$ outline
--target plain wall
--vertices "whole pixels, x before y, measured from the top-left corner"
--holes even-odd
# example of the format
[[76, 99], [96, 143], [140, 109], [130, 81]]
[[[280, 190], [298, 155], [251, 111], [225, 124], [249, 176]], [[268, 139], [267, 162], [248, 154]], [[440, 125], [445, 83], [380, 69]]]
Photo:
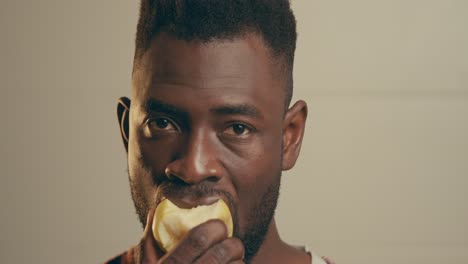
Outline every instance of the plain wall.
[[[294, 0], [293, 6], [298, 22], [298, 39], [295, 69], [295, 99], [305, 99], [311, 108], [301, 158], [295, 168], [284, 175], [277, 217], [282, 237], [293, 244], [306, 244], [318, 253], [332, 256], [339, 264], [448, 263], [468, 264], [468, 0], [340, 0]], [[119, 134], [115, 109], [117, 97], [130, 94], [130, 82], [138, 8], [138, 1], [66, 1], [42, 0], [10, 1], [2, 0], [0, 6], [0, 66], [2, 126], [0, 131], [2, 171], [0, 189], [1, 205], [0, 252], [3, 263], [99, 263], [137, 243], [142, 233], [130, 196], [124, 150]]]

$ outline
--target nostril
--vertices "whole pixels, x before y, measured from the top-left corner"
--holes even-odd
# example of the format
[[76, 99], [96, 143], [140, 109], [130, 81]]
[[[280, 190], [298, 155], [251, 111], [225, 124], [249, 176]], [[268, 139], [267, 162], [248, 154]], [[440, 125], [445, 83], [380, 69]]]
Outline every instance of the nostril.
[[190, 185], [182, 179], [174, 175], [170, 175], [173, 177], [168, 177], [171, 182], [177, 186], [185, 186]]
[[206, 179], [206, 180], [210, 182], [216, 182], [220, 179], [216, 176], [211, 176]]

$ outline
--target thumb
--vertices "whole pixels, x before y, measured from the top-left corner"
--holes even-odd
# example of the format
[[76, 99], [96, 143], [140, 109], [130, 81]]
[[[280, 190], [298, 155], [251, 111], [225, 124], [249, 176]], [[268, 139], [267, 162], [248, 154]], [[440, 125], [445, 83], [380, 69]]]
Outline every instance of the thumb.
[[152, 230], [152, 225], [154, 217], [155, 212], [155, 208], [151, 208], [148, 213], [146, 224], [144, 231], [143, 236], [140, 242], [137, 247], [137, 254], [136, 252], [137, 263], [143, 263], [148, 264], [153, 263], [157, 263], [157, 260], [164, 254], [157, 244], [154, 238]]
[[155, 213], [155, 209], [157, 208], [150, 208], [147, 215], [146, 224], [144, 231], [144, 237], [151, 235], [152, 237], [152, 225]]

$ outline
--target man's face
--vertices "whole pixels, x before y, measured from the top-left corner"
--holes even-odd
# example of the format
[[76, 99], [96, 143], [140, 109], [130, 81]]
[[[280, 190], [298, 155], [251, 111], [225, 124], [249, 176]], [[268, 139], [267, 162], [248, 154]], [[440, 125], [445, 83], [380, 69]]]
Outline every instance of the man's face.
[[132, 195], [141, 223], [146, 226], [146, 217], [150, 208], [157, 206], [163, 197], [168, 198], [181, 207], [189, 208], [201, 204], [209, 204], [219, 199], [226, 201], [234, 217], [234, 235], [242, 239], [246, 248], [246, 257], [256, 252], [267, 230], [276, 206], [282, 168], [284, 117], [284, 100], [285, 96], [283, 76], [276, 60], [272, 58], [262, 39], [253, 34], [231, 40], [203, 43], [195, 41], [186, 42], [161, 33], [154, 40], [135, 68], [129, 122], [128, 157], [129, 177]]

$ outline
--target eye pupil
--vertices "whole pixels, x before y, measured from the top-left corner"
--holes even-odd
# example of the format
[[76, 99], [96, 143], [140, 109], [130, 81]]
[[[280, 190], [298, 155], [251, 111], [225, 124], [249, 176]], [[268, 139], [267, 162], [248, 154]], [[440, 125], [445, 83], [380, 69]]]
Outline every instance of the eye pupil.
[[157, 127], [162, 129], [166, 128], [169, 124], [169, 121], [166, 119], [161, 118], [156, 120], [156, 125]]
[[234, 133], [238, 134], [239, 135], [244, 133], [245, 131], [245, 126], [241, 124], [235, 124], [234, 126], [233, 124], [233, 129]]

